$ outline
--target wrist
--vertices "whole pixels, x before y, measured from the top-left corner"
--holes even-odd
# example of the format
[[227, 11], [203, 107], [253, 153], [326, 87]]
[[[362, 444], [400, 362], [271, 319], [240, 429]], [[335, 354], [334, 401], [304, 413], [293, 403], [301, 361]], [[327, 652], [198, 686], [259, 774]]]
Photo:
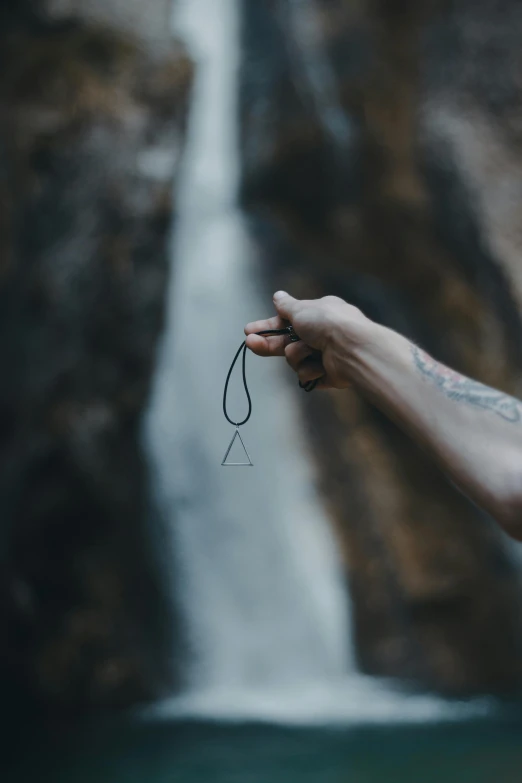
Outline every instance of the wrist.
[[347, 362], [350, 380], [372, 395], [382, 390], [384, 382], [390, 383], [394, 378], [403, 378], [404, 374], [411, 371], [411, 344], [406, 338], [388, 328], [368, 320], [368, 323], [357, 340], [353, 341], [348, 351]]

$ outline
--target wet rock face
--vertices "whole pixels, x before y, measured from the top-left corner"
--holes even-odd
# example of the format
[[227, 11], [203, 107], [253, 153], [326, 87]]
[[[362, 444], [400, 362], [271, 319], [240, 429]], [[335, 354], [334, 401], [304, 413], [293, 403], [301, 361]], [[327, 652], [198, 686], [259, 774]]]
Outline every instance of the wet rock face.
[[157, 47], [163, 52], [171, 45], [170, 22], [173, 4], [172, 0], [118, 0], [112, 0], [108, 3], [104, 0], [90, 0], [86, 2], [82, 0], [43, 0], [42, 9], [47, 18], [54, 20], [66, 19], [72, 16], [81, 18], [92, 23], [108, 25], [125, 32], [139, 36], [141, 43], [147, 47], [152, 55]]
[[[515, 393], [520, 389], [521, 348], [520, 201], [509, 197], [522, 185], [519, 145], [520, 90], [514, 90], [520, 13], [514, 2], [495, 3], [441, 2], [412, 3], [275, 0], [262, 9], [254, 0], [244, 0], [242, 92], [243, 198], [264, 256], [269, 284], [308, 298], [334, 293], [361, 307], [369, 316], [408, 335], [441, 360], [482, 381]], [[446, 692], [459, 693], [512, 690], [521, 680], [519, 573], [512, 563], [510, 544], [495, 527], [454, 490], [414, 445], [356, 394], [304, 398], [312, 443], [320, 464], [323, 488], [346, 562], [354, 604], [354, 629], [361, 667], [367, 671], [400, 677]]]
[[168, 669], [170, 620], [148, 518], [147, 476], [139, 439], [141, 418], [149, 393], [158, 339], [162, 328], [168, 265], [168, 238], [173, 215], [172, 188], [183, 138], [192, 67], [180, 45], [173, 42], [163, 57], [150, 57], [143, 41], [112, 27], [92, 26], [78, 18], [56, 25], [33, 3], [15, 5], [4, 2], [0, 78], [0, 364], [0, 459], [1, 557], [0, 624], [2, 628], [1, 672], [24, 683], [31, 695], [52, 704], [76, 708], [130, 704], [156, 695], [172, 675]]

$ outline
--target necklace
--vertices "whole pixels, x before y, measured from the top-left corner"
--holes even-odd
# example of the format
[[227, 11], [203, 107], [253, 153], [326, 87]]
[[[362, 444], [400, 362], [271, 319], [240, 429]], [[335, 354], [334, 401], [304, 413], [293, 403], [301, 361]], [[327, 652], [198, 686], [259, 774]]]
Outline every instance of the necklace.
[[[244, 443], [240, 433], [239, 428], [248, 422], [252, 413], [252, 402], [246, 378], [246, 358], [247, 350], [246, 341], [244, 341], [239, 348], [234, 358], [228, 373], [225, 384], [223, 398], [223, 410], [226, 420], [235, 427], [235, 432], [229, 445], [222, 462], [222, 466], [253, 466], [253, 464]], [[242, 352], [242, 375], [244, 388], [248, 403], [248, 411], [246, 417], [241, 421], [235, 421], [229, 416], [227, 408], [227, 397], [229, 384], [234, 368]], [[291, 342], [296, 342], [300, 341], [300, 337], [296, 333], [291, 325], [285, 328], [276, 330], [267, 330], [255, 333], [260, 336], [269, 336], [284, 335], [289, 336]], [[245, 455], [246, 461], [240, 462], [228, 462], [227, 460], [234, 443], [239, 439], [241, 445]], [[311, 392], [317, 387], [318, 379], [305, 384], [299, 383], [300, 388], [307, 392]]]

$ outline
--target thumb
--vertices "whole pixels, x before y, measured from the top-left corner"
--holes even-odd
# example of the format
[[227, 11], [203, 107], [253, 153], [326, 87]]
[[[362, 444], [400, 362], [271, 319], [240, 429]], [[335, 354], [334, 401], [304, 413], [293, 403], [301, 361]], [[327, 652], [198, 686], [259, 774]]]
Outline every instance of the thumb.
[[273, 300], [278, 314], [285, 319], [292, 321], [292, 317], [295, 313], [298, 302], [299, 301], [283, 291], [279, 291], [274, 294]]

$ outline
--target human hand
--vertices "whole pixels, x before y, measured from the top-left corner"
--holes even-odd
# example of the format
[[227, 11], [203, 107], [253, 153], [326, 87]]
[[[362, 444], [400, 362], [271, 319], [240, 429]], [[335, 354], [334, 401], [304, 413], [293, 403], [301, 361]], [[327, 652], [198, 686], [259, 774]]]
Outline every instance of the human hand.
[[[266, 320], [249, 323], [245, 328], [247, 347], [259, 356], [285, 356], [288, 363], [297, 374], [302, 384], [319, 379], [318, 388], [344, 389], [352, 383], [352, 361], [358, 349], [362, 347], [370, 340], [374, 324], [358, 309], [337, 297], [329, 296], [316, 300], [298, 300], [283, 292], [274, 294], [274, 302], [278, 315]], [[285, 328], [289, 321], [302, 341], [293, 343], [288, 336], [258, 336], [255, 332]]]

